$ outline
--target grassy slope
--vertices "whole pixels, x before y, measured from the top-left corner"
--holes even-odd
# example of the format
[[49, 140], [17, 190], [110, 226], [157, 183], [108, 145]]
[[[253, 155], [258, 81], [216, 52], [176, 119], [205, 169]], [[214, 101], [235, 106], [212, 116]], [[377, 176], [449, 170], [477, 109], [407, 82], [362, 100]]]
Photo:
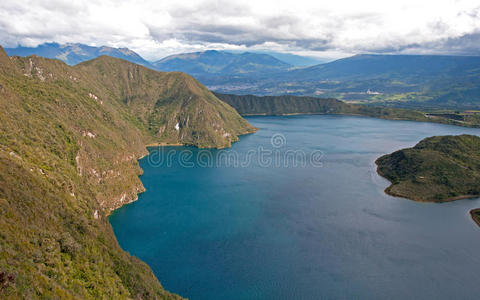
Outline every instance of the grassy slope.
[[[217, 98], [207, 89], [192, 77], [183, 73], [167, 73], [157, 72], [138, 65], [110, 57], [102, 56], [97, 59], [78, 65], [74, 68], [93, 80], [89, 86], [95, 85], [100, 97], [111, 95], [121, 101], [146, 128], [151, 135], [155, 137], [151, 142], [179, 143], [193, 145], [201, 147], [229, 147], [233, 141], [238, 141], [238, 135], [254, 132], [255, 128], [249, 125], [233, 108]], [[179, 130], [175, 130], [178, 123]]]
[[480, 138], [472, 135], [463, 135], [459, 136], [440, 136], [424, 139], [412, 148], [400, 150], [388, 155], [383, 156], [377, 159], [378, 173], [393, 183], [385, 190], [389, 194], [407, 198], [418, 201], [437, 202], [442, 202], [477, 196], [480, 194]]
[[[15, 284], [0, 290], [0, 298], [88, 299], [171, 298], [177, 297], [164, 291], [147, 265], [124, 252], [118, 245], [106, 215], [109, 211], [133, 200], [144, 189], [138, 177], [141, 172], [136, 159], [146, 154], [145, 144], [155, 142], [177, 142], [210, 147], [227, 147], [237, 136], [255, 130], [229, 106], [224, 104], [191, 78], [183, 74], [163, 74], [116, 59], [104, 57], [73, 68], [59, 61], [36, 57], [20, 58], [9, 58], [0, 47], [0, 272], [15, 274]], [[183, 125], [179, 132], [174, 128], [173, 121]], [[173, 114], [176, 120], [168, 119]]]
[[350, 104], [335, 99], [310, 97], [291, 96], [287, 95], [283, 96], [268, 96], [238, 95], [215, 93], [218, 98], [224, 101], [236, 109], [241, 115], [273, 115], [296, 114], [335, 114], [358, 115], [366, 116], [385, 119], [402, 120], [410, 120], [426, 122], [432, 122], [464, 126], [470, 126], [475, 127], [480, 126], [480, 117], [467, 115], [454, 119], [443, 116], [432, 116], [428, 117], [423, 113], [418, 111], [406, 109]]

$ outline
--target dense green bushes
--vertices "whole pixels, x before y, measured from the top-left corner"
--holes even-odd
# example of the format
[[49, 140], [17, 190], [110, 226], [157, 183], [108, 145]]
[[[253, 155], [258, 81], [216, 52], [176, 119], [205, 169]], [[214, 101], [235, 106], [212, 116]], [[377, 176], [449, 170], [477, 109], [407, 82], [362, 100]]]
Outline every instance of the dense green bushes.
[[480, 138], [472, 135], [463, 135], [459, 136], [441, 136], [424, 139], [412, 148], [400, 150], [388, 155], [383, 156], [376, 160], [379, 173], [393, 183], [385, 191], [390, 194], [420, 201], [442, 202], [467, 197], [472, 197], [480, 195]]

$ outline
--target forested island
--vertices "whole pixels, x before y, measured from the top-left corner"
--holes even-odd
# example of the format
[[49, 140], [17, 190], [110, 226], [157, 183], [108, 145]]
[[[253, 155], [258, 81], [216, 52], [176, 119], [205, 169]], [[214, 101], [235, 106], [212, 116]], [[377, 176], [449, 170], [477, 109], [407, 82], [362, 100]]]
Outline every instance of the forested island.
[[[437, 136], [424, 139], [412, 148], [403, 149], [376, 159], [377, 170], [380, 175], [391, 181], [391, 185], [384, 191], [390, 195], [407, 198], [412, 200], [424, 202], [443, 202], [476, 197], [480, 196], [480, 137], [471, 135], [462, 135], [458, 136]], [[480, 209], [471, 210], [471, 215], [475, 222], [480, 225]]]

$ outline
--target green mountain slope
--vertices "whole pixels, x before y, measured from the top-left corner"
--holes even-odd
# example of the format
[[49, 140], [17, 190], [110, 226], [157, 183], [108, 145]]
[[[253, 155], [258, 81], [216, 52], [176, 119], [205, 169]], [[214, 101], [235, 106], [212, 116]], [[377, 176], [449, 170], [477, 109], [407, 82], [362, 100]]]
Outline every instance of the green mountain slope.
[[[0, 47], [0, 274], [11, 276], [8, 285], [0, 287], [0, 298], [15, 299], [100, 299], [164, 299], [177, 297], [163, 290], [147, 265], [124, 252], [118, 245], [106, 216], [111, 210], [136, 199], [138, 193], [144, 190], [138, 176], [142, 172], [136, 160], [147, 153], [145, 144], [170, 142], [212, 147], [226, 147], [240, 135], [255, 130], [229, 106], [219, 100], [189, 76], [180, 73], [172, 74], [159, 73], [131, 63], [108, 57], [104, 57], [72, 68], [60, 61], [37, 57], [9, 58]], [[175, 129], [175, 122], [180, 122], [179, 130]]]
[[241, 115], [271, 115], [294, 114], [313, 114], [336, 113], [340, 113], [348, 111], [350, 109], [350, 105], [335, 99], [330, 99], [310, 97], [288, 96], [290, 95], [278, 96], [265, 96], [241, 95], [214, 93], [218, 98], [224, 101], [236, 109]]
[[389, 194], [419, 201], [440, 202], [472, 197], [480, 196], [480, 138], [472, 135], [462, 135], [460, 136], [441, 136], [424, 139], [412, 148], [400, 150], [388, 155], [380, 157], [376, 162], [378, 166], [378, 173], [393, 183], [385, 190]]
[[77, 65], [75, 69], [85, 74], [92, 79], [91, 85], [96, 84], [98, 95], [103, 97], [112, 94], [124, 104], [138, 119], [156, 139], [152, 142], [173, 143], [179, 143], [204, 147], [229, 147], [233, 141], [238, 141], [238, 135], [254, 132], [254, 128], [247, 123], [233, 108], [218, 99], [207, 89], [192, 77], [183, 73], [161, 73], [133, 64], [110, 57], [102, 56], [97, 59]]

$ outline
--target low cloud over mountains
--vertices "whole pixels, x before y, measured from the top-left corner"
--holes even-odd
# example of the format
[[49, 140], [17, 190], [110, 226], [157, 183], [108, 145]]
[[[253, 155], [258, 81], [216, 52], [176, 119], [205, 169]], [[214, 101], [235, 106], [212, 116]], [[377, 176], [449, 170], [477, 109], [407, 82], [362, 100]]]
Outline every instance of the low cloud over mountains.
[[148, 59], [155, 60], [173, 53], [200, 51], [208, 49], [249, 50], [266, 49], [283, 52], [287, 51], [299, 54], [328, 57], [339, 57], [359, 53], [471, 54], [478, 54], [478, 47], [474, 47], [480, 33], [480, 4], [476, 1], [416, 1], [410, 0], [397, 2], [372, 0], [358, 2], [342, 0], [334, 1], [214, 1], [210, 0], [196, 1], [93, 1], [69, 1], [51, 0], [47, 1], [5, 0], [0, 3], [0, 44], [12, 47], [17, 45], [32, 46], [51, 41], [62, 43], [78, 42], [93, 45], [107, 45], [117, 47], [129, 47]]

